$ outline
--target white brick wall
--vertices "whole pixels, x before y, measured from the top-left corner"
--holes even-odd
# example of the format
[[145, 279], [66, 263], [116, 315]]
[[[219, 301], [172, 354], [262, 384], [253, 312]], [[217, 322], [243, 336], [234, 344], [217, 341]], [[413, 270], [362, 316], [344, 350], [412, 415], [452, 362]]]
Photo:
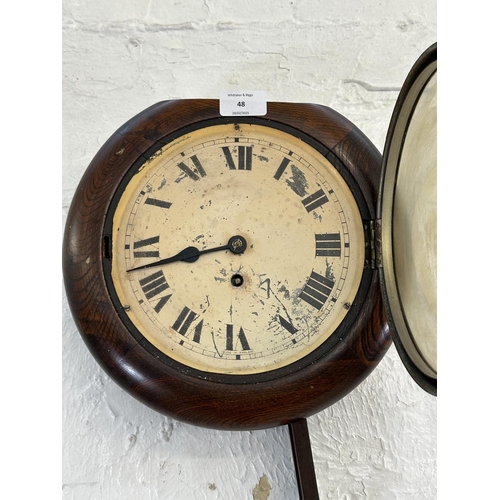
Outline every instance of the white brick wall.
[[[382, 151], [391, 113], [403, 81], [417, 57], [437, 39], [435, 0], [369, 2], [358, 0], [327, 1], [313, 0], [246, 1], [64, 0], [63, 11], [63, 221], [79, 179], [101, 145], [123, 122], [156, 101], [175, 98], [218, 97], [221, 90], [259, 89], [267, 91], [269, 100], [311, 102], [328, 105], [352, 120]], [[161, 416], [129, 397], [101, 371], [80, 339], [63, 296], [63, 499], [68, 500], [224, 500], [228, 499], [291, 500], [298, 498], [288, 433], [285, 428], [254, 432], [220, 432], [197, 428]], [[407, 375], [393, 347], [374, 373], [341, 402], [308, 419], [321, 499], [428, 500], [436, 499], [436, 399], [422, 392]], [[269, 495], [252, 491], [266, 475], [271, 488]]]

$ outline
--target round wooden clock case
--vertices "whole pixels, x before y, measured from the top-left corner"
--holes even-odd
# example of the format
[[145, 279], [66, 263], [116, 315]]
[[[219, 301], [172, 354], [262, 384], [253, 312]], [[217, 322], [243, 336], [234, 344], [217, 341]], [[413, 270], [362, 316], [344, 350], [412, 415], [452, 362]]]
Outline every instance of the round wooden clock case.
[[[381, 299], [379, 276], [374, 257], [374, 232], [381, 157], [371, 142], [349, 121], [328, 107], [308, 104], [269, 103], [265, 117], [220, 117], [218, 100], [179, 100], [158, 103], [142, 112], [118, 129], [99, 151], [82, 178], [70, 208], [64, 238], [63, 270], [69, 305], [85, 343], [106, 373], [130, 394], [157, 411], [195, 425], [224, 429], [257, 429], [285, 424], [318, 412], [348, 394], [376, 367], [391, 343]], [[233, 240], [245, 245], [243, 252], [230, 248]]]

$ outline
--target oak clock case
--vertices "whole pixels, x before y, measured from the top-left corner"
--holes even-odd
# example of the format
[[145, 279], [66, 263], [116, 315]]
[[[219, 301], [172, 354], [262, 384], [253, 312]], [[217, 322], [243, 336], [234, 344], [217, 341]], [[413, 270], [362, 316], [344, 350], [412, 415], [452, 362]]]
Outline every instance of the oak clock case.
[[220, 117], [218, 100], [183, 100], [158, 103], [130, 120], [111, 137], [92, 161], [78, 188], [69, 213], [64, 242], [64, 274], [69, 303], [79, 330], [89, 349], [109, 376], [135, 397], [160, 412], [190, 423], [214, 428], [253, 429], [280, 425], [308, 416], [334, 403], [358, 385], [380, 361], [391, 343], [381, 304], [377, 270], [372, 267], [364, 236], [375, 213], [381, 154], [353, 124], [328, 107], [305, 104], [269, 103], [266, 116], [241, 119]]
[[[133, 396], [159, 412], [188, 423], [217, 429], [259, 429], [297, 422], [333, 404], [354, 389], [377, 366], [391, 344], [383, 301], [399, 353], [413, 378], [429, 393], [436, 392], [437, 370], [426, 323], [413, 327], [412, 318], [419, 318], [421, 304], [409, 309], [404, 304], [414, 289], [425, 292], [435, 278], [404, 270], [406, 249], [399, 249], [395, 239], [427, 240], [433, 210], [421, 232], [407, 234], [398, 215], [408, 180], [419, 146], [405, 147], [406, 138], [419, 136], [411, 131], [413, 117], [420, 114], [418, 105], [435, 70], [427, 70], [436, 61], [436, 49], [432, 46], [418, 61], [404, 86], [391, 123], [383, 158], [366, 136], [351, 122], [330, 108], [312, 104], [268, 103], [265, 117], [222, 117], [216, 100], [181, 100], [161, 102], [138, 114], [114, 133], [97, 154], [81, 180], [70, 209], [64, 239], [64, 278], [70, 307], [85, 344], [108, 375]], [[411, 198], [417, 213], [427, 188]], [[420, 180], [432, 188], [432, 164]], [[387, 176], [378, 195], [382, 168]], [[432, 243], [417, 250], [432, 253]]]

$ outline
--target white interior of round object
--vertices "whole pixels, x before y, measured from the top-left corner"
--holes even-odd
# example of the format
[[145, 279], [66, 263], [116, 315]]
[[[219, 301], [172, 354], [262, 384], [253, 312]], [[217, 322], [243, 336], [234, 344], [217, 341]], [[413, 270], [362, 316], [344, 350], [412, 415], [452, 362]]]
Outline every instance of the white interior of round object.
[[430, 369], [437, 374], [437, 72], [435, 72], [426, 85], [419, 99], [408, 127], [398, 169], [394, 199], [393, 224], [393, 253], [395, 276], [399, 296], [409, 333], [420, 356]]

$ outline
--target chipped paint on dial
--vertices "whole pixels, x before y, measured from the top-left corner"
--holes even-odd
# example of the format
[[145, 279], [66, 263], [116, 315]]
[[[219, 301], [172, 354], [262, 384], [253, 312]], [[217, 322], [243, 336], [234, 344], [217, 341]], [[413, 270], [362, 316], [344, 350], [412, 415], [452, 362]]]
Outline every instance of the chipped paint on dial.
[[[318, 347], [336, 330], [348, 312], [342, 305], [354, 300], [361, 278], [364, 256], [362, 224], [355, 200], [342, 177], [322, 155], [305, 143], [281, 131], [257, 125], [216, 125], [192, 132], [163, 147], [143, 164], [120, 195], [113, 220], [112, 280], [120, 301], [130, 307], [126, 313], [141, 335], [162, 352], [185, 365], [204, 371], [231, 374], [258, 373], [293, 363]], [[201, 251], [222, 247], [233, 235], [241, 235], [248, 244], [243, 254], [223, 250], [204, 254], [193, 262], [180, 261], [130, 272], [134, 268], [168, 258], [191, 246]]]

